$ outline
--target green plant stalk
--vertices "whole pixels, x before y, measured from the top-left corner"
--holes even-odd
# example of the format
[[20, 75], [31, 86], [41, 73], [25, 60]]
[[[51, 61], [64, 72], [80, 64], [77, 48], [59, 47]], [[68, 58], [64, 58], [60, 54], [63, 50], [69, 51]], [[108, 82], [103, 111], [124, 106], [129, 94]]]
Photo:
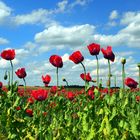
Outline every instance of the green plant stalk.
[[59, 86], [59, 82], [58, 75], [58, 68], [57, 66], [56, 73], [57, 84], [57, 88]]
[[111, 70], [110, 61], [108, 60], [109, 73], [108, 76], [108, 92], [110, 95], [110, 91], [111, 79]]
[[11, 84], [10, 76], [10, 72], [8, 70], [8, 86], [12, 85]]
[[114, 77], [114, 85], [116, 90], [117, 85], [116, 82], [117, 84], [116, 80], [117, 82], [116, 78], [116, 74]]
[[68, 88], [68, 83], [69, 82], [65, 81], [67, 86]]
[[140, 66], [139, 68], [139, 90], [140, 88]]
[[84, 74], [85, 86], [85, 94], [86, 92], [86, 69], [83, 63], [81, 61], [81, 64], [84, 70]]
[[43, 114], [42, 109], [43, 111], [42, 106], [43, 105], [41, 100], [40, 107], [40, 114], [41, 112], [40, 119], [40, 140], [43, 140], [42, 135], [42, 117], [43, 115], [42, 116], [42, 112]]
[[24, 84], [24, 96], [26, 92], [26, 82], [25, 78], [23, 78]]
[[11, 69], [12, 67], [11, 78], [11, 91], [13, 94], [13, 64], [11, 60], [10, 59]]
[[98, 56], [96, 54], [97, 66], [97, 86], [99, 89], [99, 63]]
[[125, 77], [125, 68], [123, 63], [122, 65], [122, 81], [123, 87], [123, 91], [125, 91], [125, 81], [124, 83]]

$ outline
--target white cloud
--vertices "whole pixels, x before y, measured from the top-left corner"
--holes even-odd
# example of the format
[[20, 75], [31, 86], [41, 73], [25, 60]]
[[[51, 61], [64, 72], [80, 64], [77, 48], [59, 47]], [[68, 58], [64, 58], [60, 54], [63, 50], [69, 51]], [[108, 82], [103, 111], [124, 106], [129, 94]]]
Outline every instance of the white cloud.
[[[11, 13], [15, 10], [13, 10], [4, 3], [5, 2], [0, 1], [0, 24], [2, 24], [6, 23], [8, 25], [16, 25], [33, 24], [43, 24], [47, 27], [51, 25], [54, 25], [58, 23], [53, 19], [54, 15], [62, 13], [69, 11], [75, 7], [77, 5], [83, 6], [83, 5], [87, 4], [87, 3], [92, 0], [75, 0], [75, 1], [70, 3], [68, 0], [62, 0], [56, 4], [56, 8], [52, 9], [42, 9], [44, 8], [36, 9], [34, 10], [29, 13], [25, 13], [16, 15], [17, 14]], [[5, 21], [7, 22], [4, 22]]]
[[9, 42], [7, 39], [0, 37], [0, 45], [8, 44]]
[[11, 13], [12, 9], [6, 5], [6, 4], [1, 1], [0, 2], [0, 23], [4, 21], [2, 20], [6, 20], [4, 19], [9, 16]]
[[75, 0], [74, 2], [70, 4], [71, 9], [72, 8], [76, 6], [77, 5], [81, 5], [82, 6], [86, 5], [89, 1], [90, 0]]
[[68, 27], [64, 27], [59, 25], [55, 26], [52, 26], [39, 33], [36, 34], [34, 38], [36, 43], [44, 44], [42, 45], [45, 46], [41, 48], [43, 51], [43, 48], [45, 52], [46, 48], [48, 50], [47, 46], [52, 49], [52, 48], [61, 49], [67, 46], [70, 49], [80, 46], [84, 45], [87, 40], [89, 40], [89, 38], [93, 33], [95, 29], [95, 26], [89, 25], [90, 24], [87, 24], [83, 25]]
[[118, 11], [117, 10], [113, 10], [110, 14], [109, 19], [112, 20], [119, 18], [118, 17]]
[[69, 61], [69, 53], [68, 55], [67, 53], [63, 55], [62, 58], [63, 62], [65, 62]]
[[55, 10], [53, 11], [56, 13], [63, 12], [66, 8], [68, 4], [68, 0], [64, 0], [60, 2], [58, 2], [57, 6], [59, 7]]
[[[11, 67], [10, 62], [6, 60], [2, 59], [0, 59], [0, 68], [3, 69], [7, 69]], [[13, 65], [18, 65], [19, 64], [19, 60], [16, 58], [12, 61], [13, 63]]]
[[117, 25], [117, 22], [115, 21], [109, 21], [107, 25], [111, 27], [113, 27]]
[[134, 22], [138, 22], [139, 24], [140, 20], [140, 11], [136, 12], [129, 12], [131, 11], [124, 13], [122, 18], [120, 22], [122, 23], [120, 24], [127, 25]]
[[47, 10], [43, 9], [37, 9], [39, 10], [35, 10], [30, 13], [21, 15], [18, 15], [14, 17], [14, 21], [17, 25], [28, 24], [34, 24], [37, 23], [35, 24], [46, 23], [47, 21], [47, 17], [50, 13], [51, 15], [51, 12]]

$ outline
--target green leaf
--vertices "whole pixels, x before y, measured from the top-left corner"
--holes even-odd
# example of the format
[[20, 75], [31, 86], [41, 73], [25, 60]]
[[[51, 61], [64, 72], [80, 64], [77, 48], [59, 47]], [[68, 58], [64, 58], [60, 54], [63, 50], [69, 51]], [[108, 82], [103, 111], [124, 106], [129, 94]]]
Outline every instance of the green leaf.
[[117, 116], [117, 108], [115, 106], [112, 110], [112, 114], [109, 120], [110, 121], [112, 121], [115, 116]]
[[85, 114], [83, 114], [82, 119], [82, 123], [83, 131], [88, 132], [88, 122], [86, 121], [87, 117], [87, 115]]
[[95, 123], [93, 123], [89, 131], [89, 133], [87, 137], [87, 140], [93, 140], [94, 139], [96, 134], [95, 135], [96, 129], [94, 127]]

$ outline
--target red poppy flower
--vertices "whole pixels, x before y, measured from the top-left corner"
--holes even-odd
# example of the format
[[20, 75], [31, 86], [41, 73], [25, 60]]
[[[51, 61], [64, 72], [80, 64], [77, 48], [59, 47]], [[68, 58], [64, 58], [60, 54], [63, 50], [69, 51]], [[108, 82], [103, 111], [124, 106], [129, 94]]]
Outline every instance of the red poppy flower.
[[34, 103], [34, 99], [31, 97], [30, 96], [27, 100], [28, 103], [33, 104]]
[[98, 44], [93, 43], [87, 46], [87, 47], [91, 55], [98, 55], [100, 51], [100, 45]]
[[8, 49], [10, 50], [5, 50], [1, 53], [1, 57], [6, 60], [13, 60], [15, 57], [15, 50], [13, 49]]
[[71, 60], [76, 64], [77, 64], [81, 63], [84, 59], [84, 58], [81, 53], [80, 51], [78, 51], [74, 52], [71, 56], [70, 54], [69, 58]]
[[106, 50], [102, 48], [101, 50], [104, 56], [104, 58], [105, 58], [112, 61], [113, 63], [115, 59], [115, 56], [113, 52], [112, 51], [112, 47], [111, 46], [107, 46], [107, 49]]
[[22, 107], [18, 106], [16, 108], [17, 111], [21, 110], [21, 108]]
[[88, 89], [88, 95], [93, 101], [94, 97], [94, 92], [91, 88], [89, 91]]
[[20, 78], [25, 78], [27, 74], [26, 73], [25, 68], [21, 68], [19, 69], [15, 72], [19, 79]]
[[89, 72], [88, 74], [87, 72], [86, 76], [83, 72], [81, 75], [80, 73], [80, 76], [82, 79], [87, 81], [88, 82], [92, 81], [92, 79]]
[[48, 96], [48, 91], [43, 89], [40, 89], [36, 90], [32, 90], [31, 96], [35, 98], [37, 101], [41, 101], [45, 100]]
[[52, 86], [50, 90], [50, 92], [55, 94], [57, 92], [58, 88], [57, 86]]
[[67, 97], [69, 100], [73, 100], [75, 96], [70, 90], [68, 93], [67, 91]]
[[133, 79], [129, 77], [125, 79], [125, 85], [126, 85], [130, 88], [137, 88], [138, 83]]
[[43, 112], [43, 115], [44, 117], [47, 116], [48, 113], [47, 112]]
[[139, 102], [140, 102], [140, 96], [137, 95], [136, 97], [136, 101]]
[[31, 117], [33, 116], [33, 112], [32, 109], [26, 109], [26, 114]]
[[42, 80], [46, 87], [49, 83], [50, 83], [51, 79], [50, 75], [46, 75], [45, 78], [42, 74]]
[[0, 84], [0, 90], [3, 86], [3, 83], [1, 81]]
[[49, 60], [52, 65], [56, 67], [61, 68], [63, 67], [63, 62], [61, 57], [57, 55], [52, 55]]

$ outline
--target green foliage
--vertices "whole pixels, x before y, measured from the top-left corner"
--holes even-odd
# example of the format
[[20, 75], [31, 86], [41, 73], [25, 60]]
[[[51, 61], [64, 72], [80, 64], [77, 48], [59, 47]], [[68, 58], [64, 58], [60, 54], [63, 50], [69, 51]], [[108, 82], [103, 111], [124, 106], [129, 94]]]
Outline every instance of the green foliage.
[[[118, 92], [113, 93], [112, 95], [106, 94], [104, 98], [100, 98], [101, 94], [99, 90], [95, 89], [94, 91], [95, 99], [90, 99], [85, 93], [77, 95], [72, 101], [66, 98], [64, 93], [62, 93], [58, 96], [57, 94], [49, 96], [46, 100], [41, 103], [36, 100], [33, 105], [26, 102], [28, 97], [20, 97], [18, 93], [16, 88], [18, 84], [14, 84], [14, 88], [13, 94], [10, 89], [7, 93], [2, 90], [0, 98], [0, 108], [1, 106], [0, 115], [0, 139], [4, 140], [8, 139], [11, 140], [27, 140], [25, 139], [33, 140], [38, 140], [41, 133], [44, 140], [80, 140], [128, 140], [140, 140], [140, 102], [136, 102], [135, 97], [138, 94], [128, 91], [124, 94], [122, 90]], [[26, 110], [28, 108], [33, 110], [33, 116], [27, 115]], [[40, 126], [40, 119], [42, 116], [42, 126]], [[20, 105], [20, 110], [15, 109]], [[46, 111], [46, 115], [42, 114]], [[87, 90], [89, 88], [87, 85]], [[39, 128], [42, 127], [42, 129]]]

